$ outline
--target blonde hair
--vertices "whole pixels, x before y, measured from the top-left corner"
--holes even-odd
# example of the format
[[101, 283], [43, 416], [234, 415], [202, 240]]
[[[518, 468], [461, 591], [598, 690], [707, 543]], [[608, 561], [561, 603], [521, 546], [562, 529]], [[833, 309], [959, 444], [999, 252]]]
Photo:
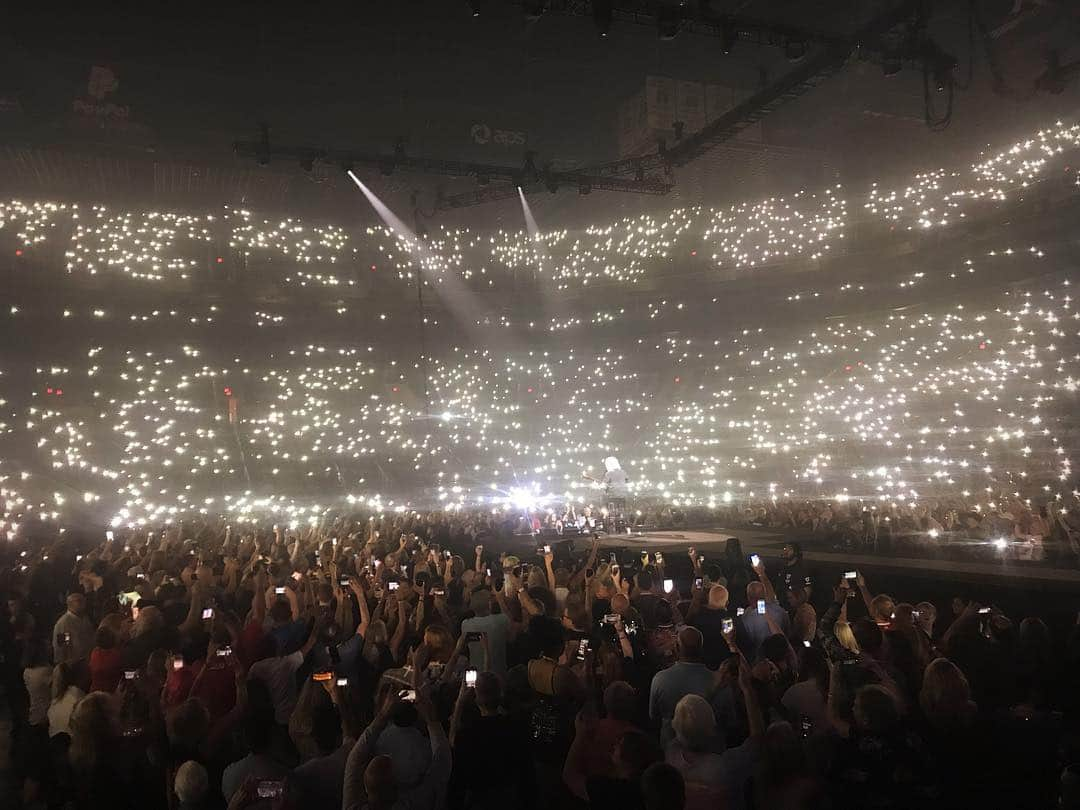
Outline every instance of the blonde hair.
[[834, 635], [836, 639], [844, 649], [856, 654], [860, 654], [861, 650], [855, 638], [850, 624], [845, 621], [837, 621], [834, 626]]
[[672, 728], [678, 741], [687, 748], [693, 751], [704, 750], [716, 734], [716, 724], [715, 715], [712, 708], [704, 698], [695, 694], [688, 694], [679, 700], [675, 708], [672, 723]]
[[71, 740], [68, 754], [70, 762], [75, 770], [85, 773], [92, 771], [96, 764], [99, 751], [107, 750], [112, 733], [111, 704], [112, 696], [105, 692], [98, 691], [91, 693], [80, 700], [73, 709], [70, 719], [70, 730]]

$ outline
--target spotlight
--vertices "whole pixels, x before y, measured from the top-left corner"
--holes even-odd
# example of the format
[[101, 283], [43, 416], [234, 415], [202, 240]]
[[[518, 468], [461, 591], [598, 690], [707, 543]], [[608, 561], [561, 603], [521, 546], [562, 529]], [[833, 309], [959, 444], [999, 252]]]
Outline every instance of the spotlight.
[[347, 175], [353, 171], [354, 166], [351, 160], [346, 159], [341, 161], [341, 166], [342, 172]]
[[613, 20], [613, 0], [593, 0], [592, 7], [594, 23], [596, 26], [601, 37], [607, 37]]
[[799, 62], [806, 56], [807, 50], [807, 45], [805, 41], [796, 39], [792, 39], [787, 42], [785, 46], [785, 56], [789, 62]]
[[474, 18], [480, 16], [481, 12], [481, 0], [467, 0], [466, 4], [471, 14]]
[[656, 19], [659, 38], [664, 41], [669, 41], [674, 40], [677, 36], [681, 26], [681, 8], [678, 6], [671, 6], [665, 5], [658, 8], [656, 14]]

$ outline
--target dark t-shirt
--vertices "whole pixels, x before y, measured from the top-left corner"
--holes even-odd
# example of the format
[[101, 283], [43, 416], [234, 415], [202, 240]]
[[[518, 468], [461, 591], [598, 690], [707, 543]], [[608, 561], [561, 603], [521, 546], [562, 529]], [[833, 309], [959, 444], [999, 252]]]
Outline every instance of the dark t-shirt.
[[474, 793], [481, 793], [510, 784], [519, 784], [523, 788], [532, 768], [528, 753], [525, 731], [520, 719], [501, 715], [489, 717], [478, 716], [463, 726], [458, 732], [453, 751], [455, 780], [460, 779], [460, 786]]
[[781, 574], [781, 581], [784, 592], [797, 591], [811, 587], [812, 581], [804, 563], [800, 560], [792, 565], [784, 567]]
[[690, 620], [689, 624], [701, 632], [703, 639], [702, 658], [707, 667], [714, 670], [718, 668], [731, 654], [723, 635], [723, 621], [732, 617], [726, 609], [714, 609], [705, 607], [701, 610]]
[[603, 776], [592, 776], [586, 780], [586, 790], [592, 810], [643, 810], [644, 806], [643, 797], [639, 783], [621, 779]]

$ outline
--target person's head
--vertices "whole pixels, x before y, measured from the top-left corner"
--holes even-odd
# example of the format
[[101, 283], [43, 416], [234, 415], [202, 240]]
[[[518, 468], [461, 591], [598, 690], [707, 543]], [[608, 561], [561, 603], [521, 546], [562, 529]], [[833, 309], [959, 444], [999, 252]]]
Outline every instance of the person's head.
[[675, 622], [674, 612], [670, 603], [665, 599], [661, 599], [656, 602], [653, 613], [653, 622], [657, 628], [664, 627], [672, 627]]
[[583, 600], [573, 595], [567, 599], [564, 607], [563, 620], [563, 625], [571, 629], [584, 630], [588, 627], [590, 619], [590, 615], [588, 610], [585, 605]]
[[711, 609], [726, 609], [729, 601], [729, 593], [727, 588], [722, 585], [713, 585], [708, 592], [708, 607]]
[[882, 642], [882, 630], [871, 618], [861, 617], [852, 626], [852, 633], [859, 649], [863, 652], [873, 655], [880, 650]]
[[706, 751], [716, 738], [716, 724], [715, 715], [712, 708], [704, 698], [695, 694], [688, 694], [677, 702], [672, 721], [672, 729], [678, 742], [690, 751]]
[[972, 717], [976, 709], [975, 705], [971, 700], [970, 688], [966, 677], [958, 667], [946, 658], [937, 658], [928, 665], [925, 670], [919, 700], [924, 717], [933, 725], [939, 728], [953, 726], [963, 723]]
[[924, 601], [918, 603], [915, 607], [917, 613], [916, 622], [917, 626], [923, 630], [927, 635], [932, 637], [934, 626], [936, 619], [936, 608], [932, 603]]
[[210, 723], [210, 716], [207, 707], [197, 698], [188, 698], [184, 702], [170, 710], [166, 719], [167, 734], [171, 745], [186, 750], [194, 750], [205, 737], [209, 729]]
[[187, 760], [177, 770], [174, 782], [174, 792], [181, 803], [191, 805], [198, 805], [206, 796], [209, 786], [209, 779], [206, 769], [199, 763], [193, 760]]
[[790, 723], [782, 720], [769, 725], [765, 732], [763, 740], [761, 774], [765, 783], [773, 785], [783, 785], [803, 772], [805, 764], [804, 750], [798, 735]]
[[1036, 617], [1027, 617], [1020, 622], [1018, 642], [1030, 654], [1041, 655], [1049, 655], [1050, 647], [1052, 642], [1050, 632], [1046, 624], [1040, 619]]
[[337, 749], [340, 737], [341, 727], [341, 717], [335, 704], [328, 700], [320, 700], [315, 703], [312, 712], [312, 737], [321, 754], [326, 755], [332, 753]]
[[889, 625], [892, 621], [892, 617], [895, 610], [895, 602], [891, 597], [885, 594], [880, 594], [872, 599], [869, 609], [870, 616], [879, 626], [884, 627]]
[[475, 700], [482, 713], [492, 714], [497, 713], [502, 703], [503, 695], [502, 685], [498, 676], [492, 672], [482, 672], [477, 675], [475, 690]]
[[550, 616], [557, 616], [558, 601], [554, 592], [544, 584], [539, 584], [528, 589], [529, 596], [538, 604], [542, 607], [544, 614]]
[[561, 656], [564, 646], [564, 636], [562, 626], [560, 622], [551, 617], [540, 615], [531, 618], [528, 625], [528, 635], [536, 644], [542, 655], [556, 660]]
[[794, 564], [802, 559], [802, 553], [800, 545], [795, 542], [790, 542], [784, 544], [781, 550], [781, 557], [787, 565]]
[[630, 609], [630, 601], [628, 596], [622, 593], [618, 593], [613, 596], [611, 600], [611, 608], [612, 612], [617, 613], [625, 618]]
[[686, 799], [685, 783], [681, 773], [673, 766], [665, 762], [655, 762], [646, 769], [641, 778], [641, 790], [645, 810], [684, 810]]
[[834, 636], [843, 648], [857, 655], [860, 653], [860, 648], [856, 640], [852, 630], [852, 626], [846, 621], [837, 621], [834, 626]]
[[747, 560], [743, 553], [740, 539], [732, 537], [727, 539], [725, 543], [725, 549], [724, 554], [726, 559], [731, 562], [737, 564], [743, 564]]
[[149, 606], [140, 609], [138, 617], [134, 622], [131, 629], [131, 637], [134, 638], [153, 632], [159, 631], [164, 627], [165, 623], [164, 617], [160, 609], [155, 606]]
[[613, 751], [612, 759], [615, 772], [620, 778], [634, 780], [639, 779], [646, 769], [655, 762], [662, 760], [663, 756], [658, 743], [654, 737], [637, 730], [622, 733]]
[[111, 627], [103, 623], [98, 628], [95, 635], [95, 646], [101, 649], [106, 650], [115, 648], [118, 644], [118, 639], [115, 633]]
[[751, 581], [746, 588], [747, 604], [753, 609], [759, 600], [765, 599], [765, 589], [763, 584], [759, 581]]
[[490, 615], [492, 594], [488, 588], [484, 587], [473, 591], [469, 600], [469, 609], [478, 617], [485, 617]]
[[431, 661], [445, 663], [453, 652], [455, 644], [454, 640], [448, 629], [441, 625], [431, 625], [424, 631], [424, 642], [431, 651]]
[[292, 621], [292, 610], [290, 604], [283, 599], [278, 599], [271, 604], [269, 612], [269, 617], [274, 626], [281, 626], [287, 624]]
[[803, 647], [799, 654], [799, 681], [814, 680], [821, 688], [823, 692], [827, 692], [829, 684], [830, 672], [828, 659], [825, 654], [819, 647]]
[[76, 592], [68, 595], [66, 601], [67, 611], [77, 616], [83, 616], [86, 606], [84, 594]]
[[394, 774], [393, 763], [390, 757], [386, 755], [377, 755], [369, 762], [364, 772], [364, 788], [371, 806], [377, 808], [390, 808], [397, 802], [397, 785]]
[[69, 760], [76, 771], [86, 773], [92, 770], [99, 755], [109, 749], [114, 731], [113, 695], [100, 691], [91, 693], [77, 703], [72, 712], [69, 725], [71, 738], [69, 753]]
[[914, 614], [915, 610], [914, 606], [908, 603], [897, 603], [892, 614], [892, 623], [895, 628], [910, 628], [914, 626]]
[[55, 665], [52, 672], [51, 688], [51, 696], [53, 700], [58, 700], [66, 693], [69, 687], [77, 685], [78, 681], [72, 668], [69, 664], [62, 662]]
[[889, 733], [897, 724], [900, 716], [895, 697], [886, 687], [876, 684], [861, 687], [856, 695], [853, 714], [856, 727], [863, 735], [878, 736]]
[[603, 696], [603, 703], [608, 717], [623, 722], [632, 722], [636, 712], [637, 706], [636, 693], [633, 687], [625, 681], [614, 681], [605, 688]]
[[781, 633], [774, 633], [762, 640], [759, 646], [758, 655], [759, 660], [766, 659], [772, 662], [780, 672], [788, 671], [796, 667], [796, 660], [791, 646], [786, 637]]
[[681, 660], [695, 662], [700, 660], [702, 655], [703, 637], [700, 631], [696, 628], [688, 626], [681, 629], [678, 634], [677, 639], [678, 655]]
[[649, 568], [645, 568], [637, 574], [637, 583], [639, 591], [644, 592], [648, 592], [652, 590], [654, 586], [654, 580], [652, 572]]
[[[249, 691], [249, 704], [242, 720], [241, 730], [245, 745], [254, 754], [264, 753], [272, 743], [274, 728], [274, 718], [273, 699], [268, 694], [269, 705], [260, 707], [251, 705]], [[260, 698], [259, 703], [263, 702]]]

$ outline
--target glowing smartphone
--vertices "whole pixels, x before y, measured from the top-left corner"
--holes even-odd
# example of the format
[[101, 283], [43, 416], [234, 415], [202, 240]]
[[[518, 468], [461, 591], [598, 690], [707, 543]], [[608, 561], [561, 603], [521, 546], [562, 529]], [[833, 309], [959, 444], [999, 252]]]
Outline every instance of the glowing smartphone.
[[766, 611], [765, 608], [765, 604], [766, 604], [764, 599], [758, 599], [757, 602], [757, 611], [759, 615], [764, 615]]
[[673, 591], [674, 587], [674, 583], [672, 579], [665, 579], [663, 584], [665, 592], [669, 593]]
[[734, 627], [734, 621], [729, 618], [723, 620], [722, 625], [722, 629], [723, 633], [727, 633], [731, 632]]
[[471, 669], [466, 671], [465, 676], [465, 685], [470, 688], [475, 687], [478, 674], [478, 670]]
[[756, 554], [751, 554], [750, 559], [752, 566], [757, 567], [760, 563], [760, 556]]
[[202, 619], [206, 620], [214, 618], [214, 612], [213, 608], [207, 608], [202, 610]]

